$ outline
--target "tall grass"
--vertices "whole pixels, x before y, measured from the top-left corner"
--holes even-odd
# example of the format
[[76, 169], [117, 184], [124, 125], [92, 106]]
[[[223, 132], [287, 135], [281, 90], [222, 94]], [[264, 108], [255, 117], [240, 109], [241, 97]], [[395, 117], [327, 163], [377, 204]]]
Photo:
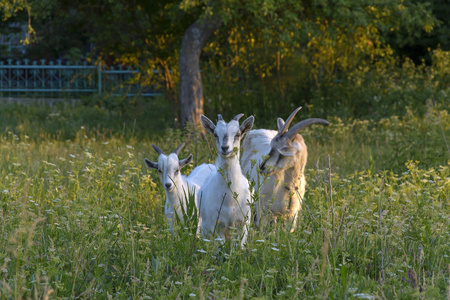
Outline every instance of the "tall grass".
[[[289, 233], [281, 222], [263, 229], [251, 228], [245, 250], [232, 242], [221, 245], [212, 239], [198, 239], [193, 232], [179, 227], [172, 233], [163, 215], [164, 195], [157, 174], [146, 169], [143, 162], [144, 156], [154, 160], [157, 155], [151, 148], [152, 143], [163, 145], [163, 149], [172, 149], [181, 142], [188, 142], [181, 156], [193, 151], [197, 164], [213, 160], [215, 156], [211, 139], [199, 144], [188, 141], [176, 130], [164, 130], [164, 135], [154, 133], [137, 121], [134, 130], [120, 129], [121, 117], [108, 119], [109, 113], [75, 106], [70, 113], [63, 107], [3, 107], [2, 114], [11, 109], [22, 122], [10, 119], [2, 125], [0, 137], [0, 294], [2, 299], [19, 298], [117, 298], [121, 299], [230, 298], [383, 298], [387, 299], [434, 298], [440, 299], [450, 297], [450, 183], [450, 157], [443, 140], [450, 137], [450, 115], [430, 105], [422, 116], [411, 110], [401, 118], [395, 116], [376, 121], [330, 119], [330, 127], [310, 127], [303, 134], [309, 149], [306, 199], [295, 233]], [[61, 117], [71, 113], [76, 117], [50, 122], [47, 118], [57, 109]], [[75, 128], [60, 134], [54, 130], [65, 122]], [[92, 118], [81, 118], [83, 108], [90, 117], [97, 116], [99, 127], [92, 126]], [[327, 154], [331, 157], [331, 191]], [[329, 200], [330, 192], [333, 198], [333, 212]], [[105, 133], [110, 124], [111, 132]]]
[[74, 139], [80, 132], [80, 128], [84, 128], [88, 134], [92, 133], [98, 136], [117, 136], [129, 138], [134, 137], [140, 138], [161, 135], [168, 128], [174, 128], [174, 123], [170, 105], [163, 97], [145, 98], [126, 98], [116, 97], [106, 98], [99, 96], [92, 96], [75, 101], [73, 100], [55, 102], [51, 105], [43, 103], [39, 105], [24, 105], [17, 103], [8, 105], [2, 104], [0, 111], [0, 130], [4, 133], [9, 130], [18, 135], [26, 135], [34, 140], [53, 138], [59, 140]]

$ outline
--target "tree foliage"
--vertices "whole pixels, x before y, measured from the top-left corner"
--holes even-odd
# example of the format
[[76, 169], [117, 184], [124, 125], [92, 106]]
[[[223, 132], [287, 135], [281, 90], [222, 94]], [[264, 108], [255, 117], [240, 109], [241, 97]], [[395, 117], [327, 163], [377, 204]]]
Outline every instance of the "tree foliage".
[[213, 19], [221, 24], [205, 45], [199, 60], [204, 76], [214, 76], [226, 80], [226, 72], [235, 71], [235, 75], [229, 78], [231, 84], [246, 80], [250, 77], [262, 79], [269, 77], [276, 78], [272, 87], [279, 90], [281, 94], [290, 92], [283, 88], [282, 65], [295, 66], [299, 60], [310, 69], [310, 81], [298, 84], [313, 83], [319, 87], [336, 80], [336, 73], [351, 73], [358, 68], [366, 68], [378, 61], [397, 53], [408, 56], [408, 46], [415, 47], [425, 41], [434, 40], [423, 44], [434, 49], [440, 40], [441, 47], [447, 47], [448, 22], [444, 15], [450, 6], [442, 0], [424, 2], [413, 0], [383, 0], [379, 1], [359, 0], [316, 0], [312, 1], [234, 0], [217, 1], [197, 0], [168, 1], [122, 0], [25, 1], [17, 0], [8, 6], [1, 6], [4, 18], [10, 17], [21, 9], [30, 11], [32, 27], [36, 29], [36, 39], [30, 49], [30, 53], [45, 53], [50, 56], [67, 58], [85, 55], [109, 64], [120, 63], [139, 66], [143, 71], [137, 80], [160, 83], [174, 107], [174, 116], [178, 116], [179, 98], [178, 91], [180, 46], [187, 29], [196, 22], [206, 22]]

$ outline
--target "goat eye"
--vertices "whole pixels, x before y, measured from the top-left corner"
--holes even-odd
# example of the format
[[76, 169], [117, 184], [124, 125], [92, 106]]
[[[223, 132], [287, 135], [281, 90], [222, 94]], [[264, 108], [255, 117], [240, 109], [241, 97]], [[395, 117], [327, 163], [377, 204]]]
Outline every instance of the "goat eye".
[[175, 174], [178, 174], [180, 170], [179, 169], [175, 171]]
[[218, 138], [218, 135], [214, 133], [214, 137], [217, 138]]

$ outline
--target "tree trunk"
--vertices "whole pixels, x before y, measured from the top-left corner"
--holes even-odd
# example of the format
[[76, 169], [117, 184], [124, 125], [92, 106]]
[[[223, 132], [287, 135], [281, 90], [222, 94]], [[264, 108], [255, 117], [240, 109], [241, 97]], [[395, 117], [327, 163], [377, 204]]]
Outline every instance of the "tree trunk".
[[215, 31], [221, 26], [221, 22], [214, 18], [201, 18], [190, 26], [186, 31], [183, 38], [180, 53], [179, 63], [180, 81], [180, 111], [181, 123], [183, 127], [188, 123], [192, 125], [200, 124], [200, 116], [204, 112], [203, 107], [204, 103], [202, 82], [199, 64], [200, 56], [201, 52], [207, 41]]

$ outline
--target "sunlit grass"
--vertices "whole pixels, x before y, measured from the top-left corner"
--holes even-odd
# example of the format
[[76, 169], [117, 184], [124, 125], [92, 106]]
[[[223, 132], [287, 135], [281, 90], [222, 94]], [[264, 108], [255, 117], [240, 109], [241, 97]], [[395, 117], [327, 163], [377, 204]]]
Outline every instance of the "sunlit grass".
[[[71, 139], [50, 136], [40, 129], [25, 127], [17, 131], [5, 129], [0, 138], [0, 294], [3, 299], [28, 297], [45, 298], [130, 298], [134, 299], [195, 298], [335, 298], [445, 298], [450, 296], [450, 166], [443, 136], [450, 137], [450, 117], [447, 112], [430, 109], [424, 117], [409, 114], [401, 118], [393, 117], [377, 122], [355, 120], [349, 123], [333, 118], [329, 127], [311, 127], [303, 133], [309, 149], [306, 200], [295, 233], [288, 233], [285, 224], [278, 223], [261, 230], [252, 227], [245, 250], [229, 240], [223, 245], [212, 238], [196, 238], [192, 231], [179, 228], [172, 234], [163, 214], [164, 194], [156, 173], [145, 169], [143, 158], [155, 159], [157, 155], [151, 148], [152, 142], [170, 150], [185, 140], [178, 131], [167, 131], [165, 135], [154, 135], [150, 138], [109, 134], [79, 126]], [[194, 152], [197, 164], [213, 160], [212, 145], [204, 142], [196, 146], [189, 141], [181, 156]], [[332, 187], [330, 191], [327, 154], [331, 157]], [[329, 201], [331, 191], [334, 204], [333, 212]]]

